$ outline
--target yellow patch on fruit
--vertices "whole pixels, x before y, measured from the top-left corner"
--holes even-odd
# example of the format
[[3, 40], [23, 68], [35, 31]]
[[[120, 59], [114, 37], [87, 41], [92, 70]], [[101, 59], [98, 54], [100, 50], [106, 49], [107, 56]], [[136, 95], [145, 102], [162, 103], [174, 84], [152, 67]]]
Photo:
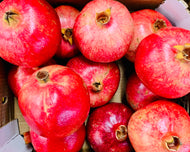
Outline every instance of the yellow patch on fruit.
[[190, 43], [187, 43], [183, 45], [175, 45], [174, 48], [177, 49], [178, 52], [177, 53], [176, 58], [179, 59], [183, 59], [187, 61], [190, 61]]

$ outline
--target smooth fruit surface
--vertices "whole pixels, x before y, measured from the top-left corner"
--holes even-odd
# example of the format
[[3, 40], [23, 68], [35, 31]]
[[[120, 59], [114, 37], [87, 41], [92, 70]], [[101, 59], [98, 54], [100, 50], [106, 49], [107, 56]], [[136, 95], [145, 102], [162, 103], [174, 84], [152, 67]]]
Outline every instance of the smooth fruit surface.
[[0, 56], [5, 60], [13, 64], [20, 66], [32, 67], [36, 67], [41, 65], [49, 60], [53, 57], [57, 50], [61, 40], [60, 25], [59, 19], [53, 7], [44, 0], [29, 0], [25, 1], [17, 0], [5, 0], [0, 3]]
[[8, 76], [8, 80], [9, 86], [13, 92], [16, 97], [18, 97], [18, 94], [20, 90], [23, 85], [30, 77], [33, 73], [39, 69], [39, 67], [31, 68], [21, 66], [17, 66], [15, 65], [14, 67], [13, 65], [9, 71]]
[[18, 95], [21, 88], [24, 84], [31, 76], [34, 72], [40, 69], [41, 67], [53, 64], [56, 64], [56, 61], [54, 59], [50, 59], [48, 62], [39, 67], [33, 67], [33, 68], [21, 66], [12, 65], [9, 70], [8, 75], [8, 82], [9, 86], [14, 94], [16, 98], [17, 97], [18, 99]]
[[129, 104], [133, 109], [133, 110], [137, 110], [144, 107], [150, 103], [157, 100], [157, 99], [162, 98], [155, 94], [146, 87], [138, 77], [136, 74], [137, 73], [132, 73], [128, 79], [127, 81], [126, 88], [126, 97], [127, 101]]
[[149, 88], [153, 92], [158, 95], [167, 98], [178, 98], [184, 96], [190, 92], [190, 77], [189, 79], [190, 71], [190, 31], [177, 27], [168, 27], [158, 31], [157, 34], [152, 34], [143, 39], [138, 48], [136, 53], [135, 64], [135, 69], [138, 76], [147, 88]]
[[68, 136], [62, 138], [62, 137], [57, 138], [53, 138], [49, 137], [48, 138], [41, 136], [37, 134], [33, 131], [31, 129], [30, 133], [32, 144], [36, 152], [77, 152], [81, 149], [85, 139], [86, 133], [85, 127], [83, 124], [79, 129], [72, 134]]
[[133, 30], [133, 21], [129, 11], [128, 10], [125, 5], [117, 1], [111, 0], [93, 0], [85, 5], [85, 6], [81, 11], [77, 18], [73, 28], [74, 39], [77, 46], [83, 55], [87, 58], [93, 61], [98, 62], [110, 62], [115, 61], [123, 57], [127, 51], [129, 45], [132, 38]]
[[72, 70], [70, 68], [60, 65], [51, 65], [42, 68], [35, 72], [27, 81], [22, 87], [19, 93], [18, 97], [18, 101], [20, 109], [26, 121], [31, 129], [38, 134], [46, 137], [59, 136], [63, 137], [71, 134], [79, 128], [83, 124], [87, 117], [90, 109], [90, 100], [87, 88], [82, 78]]
[[91, 107], [96, 107], [101, 106], [109, 102], [114, 95], [118, 88], [120, 80], [120, 70], [117, 64], [113, 62], [111, 63], [103, 63], [93, 62], [85, 58], [85, 57], [81, 55], [73, 58], [68, 61], [67, 66], [74, 70], [76, 72], [82, 77], [86, 84], [89, 92], [90, 98], [90, 103]]
[[73, 37], [73, 28], [75, 21], [75, 20], [79, 13], [79, 10], [71, 6], [67, 5], [61, 5], [57, 7], [56, 6], [55, 10], [57, 13], [59, 17], [61, 25], [61, 29], [62, 37], [61, 43], [55, 55], [60, 58], [70, 58], [76, 55], [79, 51], [74, 42]]
[[129, 119], [132, 114], [132, 110], [121, 103], [109, 103], [96, 109], [90, 114], [87, 124], [87, 138], [92, 148], [97, 152], [128, 152], [132, 151], [132, 148], [128, 139], [128, 130], [127, 128]]
[[130, 46], [125, 56], [129, 61], [134, 62], [135, 60], [135, 56], [137, 48], [140, 42], [147, 36], [153, 33], [155, 33], [161, 29], [172, 25], [168, 19], [163, 15], [159, 12], [151, 9], [142, 9], [144, 10], [140, 10], [132, 12], [131, 15], [133, 19], [134, 23], [134, 32]]
[[128, 132], [129, 138], [136, 152], [175, 152], [173, 151], [180, 152], [190, 152], [190, 118], [187, 112], [184, 108], [177, 104], [173, 102], [165, 100], [158, 100], [152, 103], [151, 103], [144, 108], [137, 110], [131, 117], [128, 124]]

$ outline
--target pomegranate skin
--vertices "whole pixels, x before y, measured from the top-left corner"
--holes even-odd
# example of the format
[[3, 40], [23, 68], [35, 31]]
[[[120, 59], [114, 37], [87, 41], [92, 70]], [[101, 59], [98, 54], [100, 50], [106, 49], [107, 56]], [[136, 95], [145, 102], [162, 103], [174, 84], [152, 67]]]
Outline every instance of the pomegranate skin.
[[159, 99], [161, 99], [161, 97], [155, 94], [146, 87], [138, 77], [136, 74], [137, 73], [132, 73], [129, 77], [127, 81], [126, 88], [126, 93], [125, 91], [127, 103], [129, 103], [129, 104], [134, 111], [139, 110], [139, 109], [144, 107], [150, 103]]
[[14, 67], [13, 65], [9, 71], [8, 76], [8, 82], [9, 86], [14, 94], [16, 98], [17, 97], [18, 99], [18, 93], [25, 82], [26, 81], [27, 81], [34, 72], [39, 69], [38, 67], [32, 68], [25, 67], [21, 66], [18, 66], [14, 65]]
[[129, 61], [134, 62], [135, 60], [135, 56], [137, 48], [142, 39], [143, 39], [147, 36], [153, 33], [155, 33], [159, 30], [161, 29], [172, 25], [168, 19], [165, 16], [158, 12], [154, 10], [150, 9], [142, 9], [144, 10], [135, 11], [131, 13], [134, 23], [134, 32], [130, 46], [125, 56]]
[[[190, 81], [189, 77], [190, 73], [190, 63], [188, 59], [189, 55], [186, 56], [182, 55], [184, 53], [189, 54], [190, 48], [189, 44], [190, 42], [190, 31], [177, 27], [167, 27], [160, 30], [156, 33], [150, 35], [143, 39], [139, 45], [136, 53], [135, 64], [135, 70], [138, 76], [145, 86], [149, 89], [154, 93], [162, 97], [167, 98], [172, 98], [170, 99], [182, 97], [190, 92]], [[184, 51], [179, 49], [184, 48]], [[178, 49], [174, 47], [180, 47]]]
[[[190, 150], [190, 118], [187, 112], [184, 108], [177, 104], [173, 102], [165, 100], [158, 100], [156, 101], [151, 103], [145, 107], [136, 111], [131, 117], [128, 124], [128, 134], [132, 145], [136, 152], [168, 152], [172, 151], [183, 152], [189, 152]], [[166, 147], [166, 142], [171, 142], [171, 146]], [[172, 138], [174, 137], [176, 141], [172, 144]]]
[[96, 107], [101, 106], [109, 102], [114, 95], [118, 88], [120, 79], [120, 70], [117, 64], [113, 62], [111, 63], [100, 63], [91, 61], [85, 58], [85, 57], [81, 55], [73, 58], [68, 61], [67, 66], [74, 70], [76, 72], [82, 77], [86, 84], [90, 95], [90, 106], [92, 107]]
[[77, 152], [81, 149], [85, 139], [86, 134], [86, 130], [85, 125], [82, 125], [79, 129], [72, 134], [68, 136], [62, 138], [62, 137], [57, 138], [53, 138], [49, 137], [48, 138], [41, 136], [37, 134], [33, 131], [32, 130], [30, 131], [31, 141], [33, 146], [36, 151], [37, 152]]
[[60, 44], [61, 39], [60, 26], [60, 22], [58, 17], [53, 7], [44, 0], [29, 0], [25, 1], [19, 0], [5, 0], [0, 3], [0, 23], [1, 21], [0, 28], [0, 55], [3, 59], [12, 64], [19, 66], [31, 67], [35, 67], [39, 66], [43, 64], [52, 58], [55, 54]]
[[33, 73], [32, 75], [22, 87], [20, 91], [19, 90], [18, 101], [19, 107], [26, 121], [31, 129], [38, 134], [45, 137], [53, 137], [51, 136], [60, 137], [67, 136], [71, 134], [77, 130], [85, 121], [88, 115], [90, 108], [90, 100], [87, 88], [83, 80], [79, 75], [69, 68], [61, 65], [51, 65], [42, 68]]
[[31, 68], [22, 66], [11, 65], [13, 66], [9, 69], [8, 76], [8, 84], [15, 96], [16, 97], [18, 98], [18, 94], [21, 88], [24, 84], [30, 77], [33, 73], [39, 69], [44, 66], [55, 64], [56, 64], [56, 61], [54, 59], [50, 59], [47, 63], [44, 64], [39, 67], [35, 67]]
[[[95, 109], [89, 116], [87, 124], [87, 139], [94, 151], [99, 152], [131, 152], [132, 148], [127, 136], [127, 128], [128, 122], [133, 112], [130, 108], [121, 103], [109, 103], [107, 104], [102, 106]], [[120, 132], [122, 136], [117, 135], [117, 130], [120, 126], [124, 126], [125, 130], [124, 132], [124, 129]], [[123, 139], [120, 137], [124, 137]]]
[[110, 62], [115, 61], [123, 57], [126, 53], [132, 38], [133, 32], [133, 21], [131, 15], [126, 6], [121, 3], [117, 1], [111, 0], [103, 0], [105, 1], [97, 0], [93, 0], [85, 5], [85, 6], [81, 11], [77, 18], [73, 28], [73, 32], [75, 43], [83, 55], [90, 60], [97, 62]]
[[[80, 52], [74, 43], [72, 36], [72, 32], [73, 27], [75, 22], [75, 20], [79, 13], [79, 10], [71, 6], [67, 5], [61, 5], [57, 7], [56, 6], [55, 10], [57, 13], [59, 17], [61, 25], [61, 29], [64, 29], [70, 32], [69, 33], [71, 32], [71, 35], [70, 33], [67, 37], [67, 33], [65, 32], [63, 33], [62, 31], [62, 38], [61, 43], [55, 55], [56, 56], [60, 58], [70, 58], [74, 56]], [[70, 42], [67, 40], [70, 39]], [[64, 37], [65, 35], [65, 39]]]

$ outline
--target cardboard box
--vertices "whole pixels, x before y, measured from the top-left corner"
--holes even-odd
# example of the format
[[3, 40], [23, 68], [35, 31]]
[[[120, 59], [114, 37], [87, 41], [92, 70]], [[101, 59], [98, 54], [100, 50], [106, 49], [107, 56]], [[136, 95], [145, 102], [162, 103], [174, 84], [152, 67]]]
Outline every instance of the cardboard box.
[[[8, 87], [6, 73], [5, 65], [4, 65], [3, 61], [0, 60], [0, 85], [4, 87], [0, 87], [0, 96], [3, 101], [0, 105], [0, 152], [27, 152], [32, 151], [32, 147], [30, 145], [26, 145], [21, 135], [25, 132], [29, 131], [29, 128], [22, 115], [18, 106], [17, 100], [13, 95]], [[172, 23], [175, 26], [181, 27], [190, 30], [190, 12], [188, 9], [188, 5], [182, 0], [166, 0], [165, 3], [161, 4], [156, 10], [160, 12], [168, 18]], [[126, 71], [125, 67], [125, 63], [121, 60], [117, 62], [119, 66], [121, 71], [121, 79], [119, 87], [115, 95], [110, 102], [122, 102], [123, 98], [125, 98], [125, 93], [126, 79], [126, 75], [129, 74], [131, 69], [129, 69]], [[190, 95], [188, 95], [182, 98], [181, 98], [178, 104], [182, 105], [187, 111], [189, 114], [190, 112]]]
[[8, 86], [7, 79], [7, 71], [5, 66], [6, 66], [5, 62], [1, 59], [0, 60], [0, 87], [1, 85], [0, 90], [0, 100], [1, 98], [0, 107], [0, 127], [5, 125], [6, 124], [10, 121], [14, 119], [14, 97], [11, 91]]

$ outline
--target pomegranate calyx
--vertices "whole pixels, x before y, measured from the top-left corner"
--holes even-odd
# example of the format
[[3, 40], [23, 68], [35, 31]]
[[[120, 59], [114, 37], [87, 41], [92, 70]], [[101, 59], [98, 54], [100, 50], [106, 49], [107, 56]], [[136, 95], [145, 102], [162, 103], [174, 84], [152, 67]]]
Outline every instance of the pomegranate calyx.
[[95, 92], [100, 92], [102, 90], [103, 86], [101, 82], [94, 82], [92, 85], [92, 90]]
[[96, 13], [96, 22], [102, 25], [104, 25], [108, 23], [109, 23], [111, 16], [111, 8], [106, 9], [105, 11], [98, 13]]
[[176, 136], [170, 136], [170, 138], [166, 139], [165, 142], [166, 148], [170, 151], [177, 151], [179, 148], [181, 144], [181, 143], [180, 139]]
[[116, 139], [119, 141], [125, 141], [127, 138], [128, 134], [127, 127], [125, 125], [121, 125], [116, 129], [115, 133]]
[[190, 43], [186, 43], [185, 45], [175, 45], [174, 48], [177, 49], [177, 53], [176, 58], [181, 60], [190, 61]]
[[37, 80], [42, 83], [46, 83], [49, 79], [49, 73], [46, 71], [38, 71], [36, 75]]
[[73, 40], [72, 35], [73, 31], [72, 30], [74, 29], [70, 28], [65, 28], [61, 29], [62, 36], [64, 40], [69, 42], [70, 46], [71, 45], [73, 44]]
[[161, 29], [166, 27], [167, 26], [165, 21], [162, 19], [158, 19], [154, 22], [153, 27], [154, 31], [156, 32]]
[[14, 16], [18, 16], [18, 14], [12, 11], [9, 11], [5, 12], [4, 18], [6, 22], [7, 20], [8, 25], [11, 25], [12, 22], [17, 22], [17, 21]]

